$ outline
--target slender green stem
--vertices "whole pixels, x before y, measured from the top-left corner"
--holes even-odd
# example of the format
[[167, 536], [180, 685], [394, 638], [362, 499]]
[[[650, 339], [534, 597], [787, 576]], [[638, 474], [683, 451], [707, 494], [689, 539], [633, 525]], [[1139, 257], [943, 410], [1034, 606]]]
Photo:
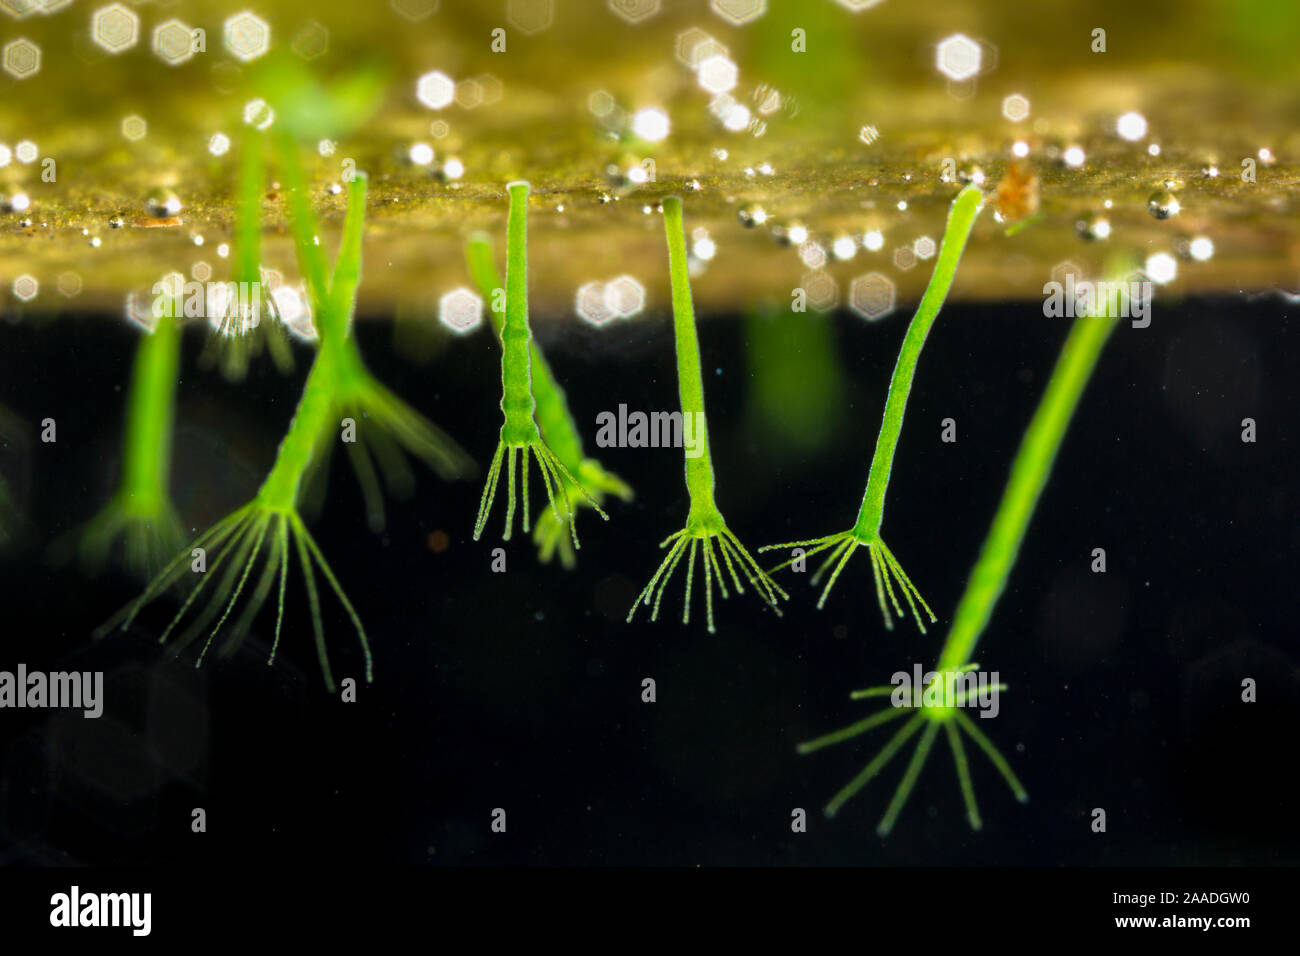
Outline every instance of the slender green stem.
[[882, 422], [855, 530], [865, 538], [876, 538], [883, 520], [884, 502], [909, 394], [919, 358], [930, 330], [948, 293], [966, 242], [983, 201], [982, 192], [972, 184], [959, 193], [952, 206], [934, 271], [904, 338], [891, 379]]
[[292, 350], [275, 313], [274, 301], [261, 281], [261, 211], [267, 175], [266, 136], [255, 129], [245, 129], [240, 138], [236, 192], [237, 202], [234, 226], [232, 276], [235, 285], [224, 315], [215, 317], [217, 334], [210, 340], [208, 350], [201, 359], [202, 365], [217, 360], [227, 379], [240, 380], [246, 375], [250, 358], [266, 346], [279, 370], [286, 373], [293, 368]]
[[143, 335], [137, 349], [128, 396], [126, 425], [123, 454], [123, 473], [120, 494], [124, 496], [124, 506], [133, 511], [151, 513], [163, 507], [168, 498], [168, 478], [170, 470], [172, 427], [179, 355], [180, 330], [176, 320], [169, 313], [159, 318], [151, 334]]
[[475, 523], [474, 539], [479, 540], [493, 502], [504, 458], [506, 477], [507, 510], [504, 540], [511, 538], [516, 504], [516, 471], [522, 468], [520, 494], [523, 505], [523, 528], [530, 531], [529, 458], [536, 458], [551, 509], [567, 525], [575, 551], [578, 543], [569, 489], [573, 487], [604, 520], [609, 519], [595, 498], [584, 488], [543, 439], [535, 418], [536, 402], [533, 393], [531, 350], [532, 339], [528, 321], [526, 237], [526, 214], [529, 185], [521, 180], [508, 184], [509, 204], [507, 227], [506, 312], [501, 331], [502, 356], [501, 369], [503, 423], [497, 448], [488, 474]]
[[[366, 174], [358, 171], [348, 183], [348, 204], [339, 249], [326, 285], [311, 289], [325, 361], [332, 364], [332, 392], [335, 423], [351, 417], [357, 430], [346, 448], [361, 485], [371, 528], [377, 532], [385, 526], [383, 495], [371, 455], [377, 459], [390, 494], [405, 496], [414, 488], [414, 477], [402, 454], [403, 450], [421, 459], [444, 479], [463, 477], [474, 469], [473, 460], [447, 435], [377, 381], [364, 364], [353, 328], [358, 289], [361, 279], [362, 247], [368, 180]], [[330, 452], [338, 436], [327, 429], [320, 434], [313, 465], [319, 463], [318, 480], [306, 486], [295, 500], [310, 507], [317, 492], [322, 495]], [[316, 250], [299, 254], [301, 263], [322, 259], [313, 239], [315, 234], [310, 212], [293, 205], [294, 233], [299, 245], [309, 244]], [[287, 459], [286, 470], [302, 458], [297, 450]], [[286, 181], [297, 181], [298, 172], [286, 173]], [[290, 142], [281, 145], [290, 150], [297, 148]], [[287, 490], [277, 493], [277, 497], [288, 497]], [[286, 169], [296, 165], [286, 158]]]
[[[175, 644], [183, 648], [212, 623], [195, 665], [199, 665], [218, 633], [225, 627], [250, 582], [256, 581], [249, 602], [236, 619], [227, 641], [228, 648], [241, 638], [279, 579], [279, 596], [271, 661], [279, 646], [291, 547], [296, 552], [307, 589], [315, 644], [326, 685], [331, 691], [335, 687], [327, 653], [316, 571], [320, 574], [351, 620], [362, 649], [367, 683], [373, 678], [371, 651], [360, 618], [296, 510], [302, 479], [322, 445], [322, 438], [338, 421], [338, 393], [356, 353], [347, 351], [349, 326], [361, 272], [361, 243], [366, 187], [364, 176], [350, 183], [349, 207], [339, 254], [332, 276], [325, 275], [324, 259], [316, 243], [315, 223], [291, 137], [285, 137], [283, 156], [291, 195], [291, 217], [300, 262], [304, 265], [319, 321], [320, 343], [295, 414], [268, 475], [253, 501], [236, 510], [197, 538], [155, 577], [142, 594], [96, 632], [100, 635], [117, 626], [128, 627], [144, 606], [188, 575], [191, 555], [200, 549], [212, 552], [205, 573], [197, 575], [186, 599], [158, 639], [164, 643], [213, 580], [216, 591]], [[260, 575], [253, 572], [265, 561]]]
[[955, 668], [967, 663], [990, 618], [1017, 557], [1030, 520], [1047, 481], [1071, 417], [1102, 350], [1119, 318], [1080, 316], [1074, 322], [1045, 391], [1012, 464], [1011, 473], [979, 557], [953, 618], [953, 623], [939, 656], [938, 669]]
[[664, 590], [681, 560], [686, 559], [686, 590], [682, 623], [689, 623], [691, 593], [697, 555], [703, 568], [708, 631], [714, 633], [713, 586], [715, 579], [723, 599], [728, 596], [724, 566], [737, 593], [744, 592], [741, 575], [779, 616], [778, 601], [788, 596], [759, 565], [727, 525], [714, 499], [714, 478], [708, 446], [699, 348], [689, 284], [681, 199], [670, 196], [662, 202], [669, 253], [675, 338], [683, 428], [693, 428], [698, 443], [696, 456], [688, 449], [685, 459], [685, 476], [690, 502], [686, 526], [663, 541], [660, 547], [673, 546], [629, 611], [627, 619], [630, 624], [639, 605], [651, 606], [651, 620], [656, 621]]
[[[302, 479], [318, 447], [320, 436], [337, 420], [335, 394], [349, 358], [346, 348], [350, 319], [360, 278], [361, 241], [367, 185], [365, 175], [357, 175], [349, 185], [349, 207], [335, 273], [331, 279], [309, 280], [319, 291], [318, 322], [320, 345], [292, 423], [278, 450], [275, 464], [259, 492], [258, 499], [267, 508], [288, 512], [295, 508]], [[305, 211], [295, 202], [292, 208], [294, 231], [300, 246], [306, 243], [320, 252], [303, 217], [312, 217], [309, 202]], [[296, 147], [290, 142], [285, 148], [295, 159], [284, 158], [286, 168], [296, 162]], [[300, 250], [300, 258], [310, 265], [318, 256]], [[323, 267], [323, 254], [318, 257]]]
[[260, 243], [262, 194], [266, 177], [265, 142], [264, 134], [250, 127], [241, 131], [240, 142], [237, 207], [233, 240], [234, 258], [234, 280], [239, 283], [260, 282]]
[[287, 433], [279, 446], [273, 467], [258, 493], [258, 500], [269, 509], [287, 512], [295, 509], [302, 478], [312, 460], [322, 434], [337, 422], [333, 392], [338, 378], [341, 353], [334, 347], [323, 341], [310, 370], [304, 390]]
[[662, 204], [669, 255], [672, 304], [681, 409], [685, 428], [690, 420], [698, 429], [699, 455], [685, 458], [686, 481], [691, 500], [692, 512], [718, 511], [714, 499], [714, 477], [708, 440], [699, 345], [689, 281], [689, 273], [681, 199], [674, 196], [665, 199]]
[[316, 216], [311, 202], [308, 183], [298, 151], [298, 145], [289, 131], [281, 128], [276, 137], [277, 154], [290, 209], [290, 226], [300, 270], [307, 283], [313, 302], [313, 310], [318, 313], [324, 306], [329, 286], [328, 272], [324, 252], [319, 244], [319, 230]]
[[[568, 470], [576, 476], [584, 459], [582, 439], [568, 405], [565, 392], [556, 379], [538, 343], [530, 336], [529, 346], [532, 390], [535, 402], [535, 419], [545, 441]], [[490, 307], [497, 290], [504, 287], [494, 264], [492, 245], [487, 236], [479, 234], [472, 237], [466, 246], [466, 257], [471, 276], [485, 301], [489, 304], [488, 312], [499, 340], [505, 326], [505, 314]]]
[[[572, 509], [592, 500], [600, 504], [605, 493], [612, 493], [626, 500], [632, 498], [632, 490], [621, 479], [604, 469], [597, 460], [585, 458], [581, 435], [568, 404], [566, 394], [556, 379], [536, 339], [530, 336], [531, 384], [535, 406], [533, 415], [541, 437], [563, 468], [553, 470], [562, 491], [560, 509], [551, 503], [537, 520], [534, 535], [542, 562], [546, 563], [558, 551], [561, 562], [568, 569], [576, 564], [575, 549], [564, 529], [573, 518], [562, 504], [566, 497]], [[499, 341], [504, 341], [505, 314], [491, 306], [504, 288], [493, 260], [492, 244], [487, 236], [481, 233], [472, 236], [466, 247], [466, 259], [471, 276], [489, 307], [489, 314]]]
[[504, 415], [502, 439], [508, 443], [525, 443], [538, 437], [537, 426], [533, 416], [536, 406], [532, 388], [532, 370], [530, 348], [532, 338], [529, 323], [527, 294], [526, 211], [529, 186], [526, 182], [517, 181], [508, 184], [509, 206], [507, 230], [506, 313], [501, 333], [502, 349], [502, 396], [500, 406]]
[[342, 238], [330, 280], [328, 299], [329, 307], [322, 321], [322, 337], [329, 336], [341, 342], [350, 338], [352, 318], [361, 277], [361, 250], [368, 180], [367, 174], [357, 171], [348, 185], [348, 203]]
[[129, 572], [147, 578], [162, 565], [181, 539], [180, 525], [169, 496], [172, 433], [181, 335], [176, 313], [180, 310], [180, 295], [168, 297], [151, 331], [140, 336], [128, 388], [119, 487], [110, 500], [88, 522], [51, 543], [47, 552], [51, 560], [59, 564], [78, 553], [85, 573], [99, 574], [120, 542], [123, 562]]

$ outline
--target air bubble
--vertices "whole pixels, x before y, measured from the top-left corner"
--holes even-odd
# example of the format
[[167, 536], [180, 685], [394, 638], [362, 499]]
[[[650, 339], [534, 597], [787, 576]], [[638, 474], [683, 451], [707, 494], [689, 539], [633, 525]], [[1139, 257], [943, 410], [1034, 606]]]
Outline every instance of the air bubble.
[[1148, 210], [1152, 216], [1158, 220], [1165, 220], [1177, 215], [1181, 207], [1176, 197], [1165, 187], [1152, 193], [1148, 200]]

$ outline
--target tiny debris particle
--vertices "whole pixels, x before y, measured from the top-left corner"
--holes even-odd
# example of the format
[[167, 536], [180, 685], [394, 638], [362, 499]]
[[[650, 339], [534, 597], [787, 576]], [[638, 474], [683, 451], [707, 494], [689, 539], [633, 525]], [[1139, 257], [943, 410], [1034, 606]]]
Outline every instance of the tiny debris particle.
[[173, 218], [183, 209], [179, 198], [173, 191], [161, 188], [152, 190], [146, 198], [145, 206], [148, 216], [155, 219], [162, 219]]
[[1039, 180], [1033, 168], [1028, 162], [1017, 160], [1009, 164], [1003, 177], [997, 186], [997, 202], [996, 207], [998, 214], [1004, 222], [1015, 222], [1025, 218], [1037, 211], [1039, 203]]
[[766, 222], [768, 217], [764, 209], [759, 205], [755, 203], [747, 203], [739, 209], [737, 215], [739, 220], [742, 225], [748, 228], [753, 228]]
[[0, 207], [3, 211], [19, 213], [29, 210], [31, 206], [31, 200], [27, 193], [16, 187], [10, 186], [0, 194]]
[[1093, 241], [1107, 239], [1110, 234], [1110, 222], [1105, 218], [1092, 213], [1077, 220], [1075, 224], [1076, 234], [1086, 241]]

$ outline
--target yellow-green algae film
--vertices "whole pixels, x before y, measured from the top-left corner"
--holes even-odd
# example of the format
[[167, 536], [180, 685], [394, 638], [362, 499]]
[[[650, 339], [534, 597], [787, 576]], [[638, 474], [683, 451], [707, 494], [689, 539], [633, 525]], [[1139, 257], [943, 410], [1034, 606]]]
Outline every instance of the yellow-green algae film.
[[[240, 143], [251, 126], [287, 126], [312, 147], [307, 170], [326, 226], [342, 220], [348, 169], [371, 173], [372, 195], [367, 241], [374, 267], [358, 308], [363, 316], [400, 307], [433, 316], [441, 296], [464, 284], [461, 251], [470, 230], [503, 231], [502, 183], [521, 177], [532, 183], [532, 302], [540, 322], [573, 315], [584, 286], [628, 275], [651, 302], [669, 300], [655, 209], [664, 194], [689, 196], [694, 250], [710, 272], [695, 299], [704, 315], [804, 286], [816, 302], [872, 305], [874, 288], [854, 281], [879, 271], [901, 300], [919, 296], [955, 182], [1007, 183], [1007, 214], [1025, 212], [1023, 192], [1038, 209], [1018, 223], [986, 220], [973, 235], [954, 300], [1037, 298], [1046, 272], [1063, 264], [1092, 275], [1113, 246], [1180, 259], [1177, 291], [1264, 291], [1297, 286], [1300, 228], [1294, 198], [1300, 142], [1293, 65], [1300, 10], [1288, 1], [1037, 2], [1032, 17], [1012, 4], [859, 2], [679, 4], [525, 0], [364, 3], [281, 0], [246, 7], [204, 0], [174, 6], [5, 0], [0, 84], [0, 283], [5, 311], [51, 311], [71, 303], [115, 313], [171, 271], [226, 277], [235, 225]], [[263, 193], [264, 266], [288, 279], [294, 273], [284, 196], [271, 179]], [[1156, 194], [1170, 197], [1177, 212], [1162, 220], [1151, 212]], [[1027, 176], [1006, 175], [1018, 159]]]

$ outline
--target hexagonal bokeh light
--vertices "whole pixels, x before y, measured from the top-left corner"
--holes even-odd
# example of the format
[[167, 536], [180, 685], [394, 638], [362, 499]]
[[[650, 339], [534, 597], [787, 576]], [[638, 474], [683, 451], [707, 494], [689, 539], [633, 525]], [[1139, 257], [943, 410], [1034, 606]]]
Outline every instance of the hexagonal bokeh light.
[[630, 318], [644, 310], [646, 297], [644, 288], [640, 282], [630, 275], [621, 275], [605, 285], [604, 296], [606, 307], [618, 318]]
[[858, 314], [869, 321], [879, 320], [895, 309], [895, 288], [893, 282], [881, 273], [873, 272], [858, 277], [853, 280], [850, 287], [849, 306]]
[[472, 331], [482, 323], [483, 315], [483, 300], [468, 288], [460, 287], [441, 296], [439, 303], [439, 322], [456, 334], [466, 334]]
[[12, 290], [15, 297], [24, 302], [30, 301], [36, 297], [39, 291], [39, 283], [34, 277], [28, 274], [23, 274], [13, 279]]
[[110, 53], [117, 54], [135, 46], [138, 41], [140, 23], [137, 14], [119, 2], [96, 10], [92, 17], [92, 38], [97, 45]]
[[451, 104], [455, 98], [456, 84], [450, 77], [440, 71], [432, 71], [421, 75], [417, 81], [416, 90], [417, 99], [425, 106], [431, 109], [441, 109]]
[[24, 38], [19, 38], [6, 43], [3, 48], [2, 59], [4, 72], [17, 79], [25, 79], [39, 72], [41, 61], [41, 50], [36, 44]]
[[675, 41], [675, 55], [679, 62], [691, 69], [696, 70], [703, 60], [715, 55], [728, 56], [729, 52], [726, 47], [701, 28], [691, 27], [678, 34]]
[[1002, 113], [1005, 118], [1013, 122], [1020, 122], [1028, 117], [1030, 110], [1030, 104], [1028, 99], [1019, 93], [1006, 96], [1002, 103]]
[[616, 314], [607, 303], [604, 283], [592, 281], [582, 285], [578, 290], [575, 296], [575, 310], [580, 318], [590, 324], [599, 326], [615, 318]]
[[710, 93], [718, 94], [730, 92], [738, 84], [738, 67], [725, 55], [715, 54], [701, 61], [698, 68], [699, 85]]
[[405, 19], [414, 23], [423, 21], [437, 11], [439, 6], [439, 0], [390, 0], [390, 5], [393, 11]]
[[762, 16], [767, 11], [767, 0], [710, 0], [710, 7], [714, 13], [734, 25], [742, 25], [750, 23]]
[[608, 6], [615, 15], [629, 23], [639, 23], [653, 16], [661, 10], [661, 0], [608, 0]]
[[270, 47], [270, 27], [266, 22], [250, 11], [243, 11], [228, 18], [224, 25], [224, 42], [228, 51], [239, 60], [246, 62], [256, 59], [267, 53]]
[[317, 59], [328, 51], [329, 45], [329, 30], [317, 20], [308, 20], [296, 33], [291, 42], [291, 49], [297, 56], [309, 61]]
[[549, 28], [554, 23], [554, 0], [506, 0], [506, 17], [510, 26], [526, 36], [533, 36]]
[[152, 37], [152, 50], [162, 60], [172, 66], [180, 65], [194, 57], [192, 29], [177, 19], [173, 19], [160, 24], [154, 29]]
[[981, 71], [982, 52], [978, 43], [963, 34], [955, 34], [940, 42], [936, 49], [936, 65], [940, 72], [952, 80], [961, 81], [973, 78]]
[[144, 138], [147, 133], [147, 123], [142, 117], [133, 114], [124, 118], [121, 123], [121, 131], [123, 136], [130, 141], [135, 142]]
[[826, 272], [818, 270], [809, 272], [802, 277], [801, 286], [805, 293], [807, 304], [817, 312], [826, 312], [834, 308], [839, 302], [839, 288], [833, 277]]

